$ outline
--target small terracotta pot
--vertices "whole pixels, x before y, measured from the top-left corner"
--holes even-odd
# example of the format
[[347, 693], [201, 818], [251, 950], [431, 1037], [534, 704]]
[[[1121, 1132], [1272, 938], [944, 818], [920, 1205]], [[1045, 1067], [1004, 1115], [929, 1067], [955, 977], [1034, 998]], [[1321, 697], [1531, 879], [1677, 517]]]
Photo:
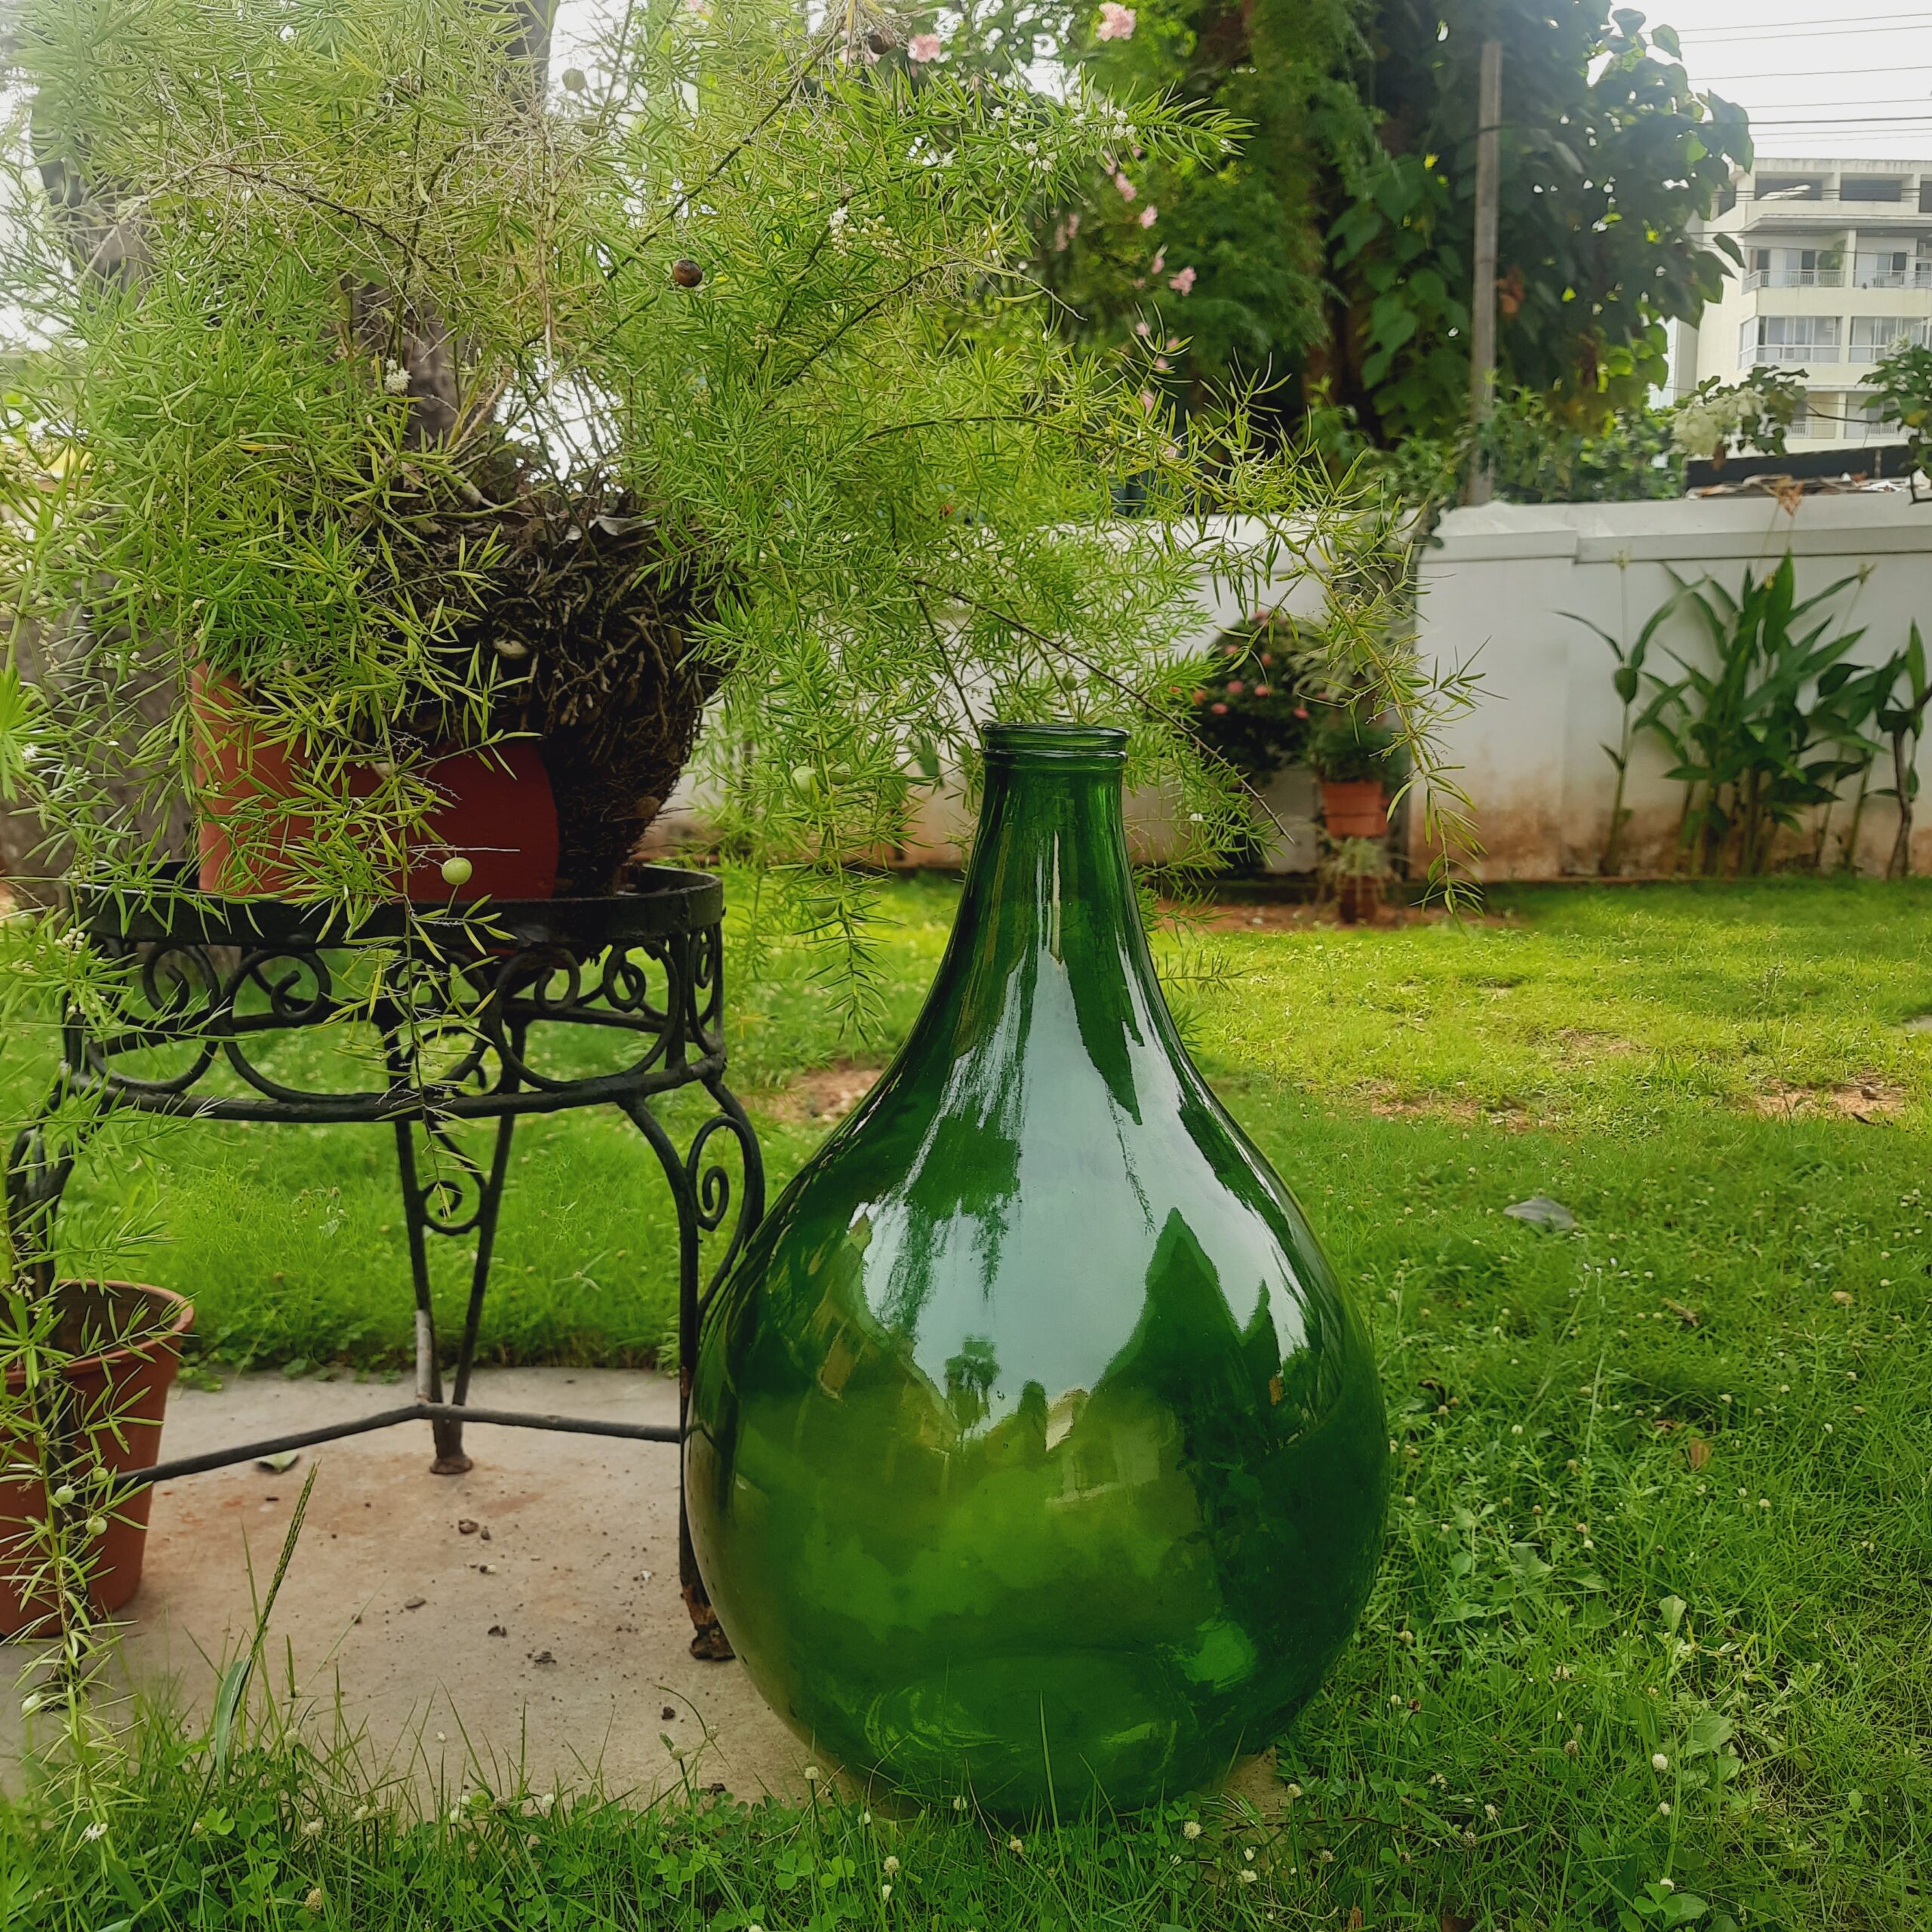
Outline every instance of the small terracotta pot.
[[1331, 838], [1383, 838], [1389, 829], [1385, 790], [1380, 780], [1322, 782], [1323, 821]]
[[1374, 922], [1381, 905], [1379, 881], [1372, 876], [1346, 877], [1337, 881], [1337, 918], [1344, 924]]
[[[555, 894], [558, 851], [557, 814], [549, 774], [534, 744], [518, 740], [485, 752], [458, 751], [433, 760], [420, 774], [445, 795], [447, 803], [432, 814], [405, 878], [391, 878], [396, 897], [446, 904], [451, 898], [548, 899]], [[244, 710], [239, 688], [231, 678], [196, 670], [191, 677], [190, 709], [194, 724], [201, 888], [204, 891], [236, 898], [284, 894], [294, 883], [289, 869], [264, 851], [237, 852], [226, 821], [251, 803], [288, 799], [304, 774], [285, 746], [263, 740]], [[348, 795], [368, 797], [381, 782], [375, 766], [364, 763], [345, 768]], [[452, 855], [470, 860], [472, 875], [456, 894], [441, 877], [440, 866]], [[294, 814], [281, 820], [287, 833], [298, 831], [304, 821]]]
[[[179, 1366], [181, 1339], [192, 1324], [194, 1309], [183, 1297], [162, 1287], [109, 1281], [61, 1283], [55, 1291], [63, 1302], [63, 1331], [72, 1324], [76, 1346], [86, 1329], [133, 1336], [126, 1343], [71, 1361], [63, 1372], [84, 1447], [82, 1469], [98, 1463], [117, 1475], [152, 1467], [158, 1460], [165, 1401]], [[42, 1479], [11, 1473], [30, 1454], [29, 1445], [15, 1435], [0, 1438], [0, 1633], [11, 1637], [48, 1620], [55, 1608], [50, 1595], [28, 1596], [23, 1586], [47, 1556], [42, 1531], [51, 1503]], [[108, 1528], [91, 1549], [91, 1597], [96, 1614], [107, 1614], [127, 1604], [140, 1583], [152, 1491], [143, 1487], [107, 1513]], [[23, 1366], [8, 1371], [7, 1394], [17, 1403], [26, 1389]], [[145, 1318], [134, 1327], [129, 1318], [145, 1309]]]

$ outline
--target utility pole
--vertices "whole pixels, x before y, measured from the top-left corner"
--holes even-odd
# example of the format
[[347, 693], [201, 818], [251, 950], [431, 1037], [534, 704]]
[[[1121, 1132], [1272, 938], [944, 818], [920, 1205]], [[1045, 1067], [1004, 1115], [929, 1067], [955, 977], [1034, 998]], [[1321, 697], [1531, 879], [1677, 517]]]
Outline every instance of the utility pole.
[[[1478, 110], [1474, 260], [1471, 312], [1470, 417], [1472, 432], [1479, 436], [1494, 408], [1495, 383], [1499, 188], [1499, 133], [1501, 114], [1502, 42], [1494, 38], [1485, 40], [1481, 51]], [[1466, 500], [1472, 505], [1486, 503], [1492, 497], [1492, 481], [1488, 466], [1479, 452], [1472, 450]]]

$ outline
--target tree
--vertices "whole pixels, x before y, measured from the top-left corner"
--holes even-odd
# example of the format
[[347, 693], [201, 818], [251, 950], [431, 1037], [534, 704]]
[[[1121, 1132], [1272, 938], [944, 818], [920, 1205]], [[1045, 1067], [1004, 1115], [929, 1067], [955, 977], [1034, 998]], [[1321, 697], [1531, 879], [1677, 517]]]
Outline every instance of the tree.
[[1641, 14], [1583, 0], [1546, 8], [1524, 0], [1379, 0], [1372, 32], [1377, 58], [1367, 88], [1385, 155], [1369, 195], [1345, 212], [1330, 235], [1336, 295], [1324, 357], [1310, 370], [1311, 386], [1349, 410], [1371, 440], [1443, 432], [1466, 408], [1469, 239], [1473, 225], [1476, 70], [1482, 41], [1495, 35], [1505, 47], [1498, 284], [1500, 381], [1542, 393], [1587, 422], [1639, 402], [1666, 373], [1667, 320], [1696, 315], [1717, 294], [1736, 246], [1722, 237], [1708, 247], [1690, 232], [1752, 152], [1743, 111], [1692, 88], [1670, 29], [1646, 34]]
[[[1667, 320], [1695, 313], [1718, 291], [1730, 243], [1706, 246], [1688, 232], [1750, 153], [1743, 111], [1691, 87], [1673, 35], [1602, 0], [1152, 0], [1137, 8], [1107, 5], [1054, 39], [1051, 14], [1029, 13], [1028, 30], [1064, 65], [1082, 64], [1118, 92], [1210, 102], [1246, 128], [1233, 152], [1157, 166], [1130, 151], [1118, 155], [1080, 200], [1041, 210], [1039, 272], [1077, 331], [1103, 340], [1143, 342], [1153, 374], [1181, 395], [1233, 379], [1260, 389], [1276, 417], [1292, 423], [1311, 410], [1371, 445], [1454, 433], [1466, 412], [1477, 63], [1482, 41], [1494, 32], [1505, 43], [1499, 377], [1591, 428], [1642, 395], [1663, 374]], [[988, 42], [978, 14], [940, 8], [931, 44], [949, 65], [1007, 68], [1014, 39]]]

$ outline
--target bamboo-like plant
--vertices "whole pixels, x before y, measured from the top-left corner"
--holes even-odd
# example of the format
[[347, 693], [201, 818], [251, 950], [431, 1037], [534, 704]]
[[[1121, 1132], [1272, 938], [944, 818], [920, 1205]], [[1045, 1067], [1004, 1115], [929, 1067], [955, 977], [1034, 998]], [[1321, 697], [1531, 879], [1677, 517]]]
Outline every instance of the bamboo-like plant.
[[1609, 647], [1617, 662], [1611, 680], [1621, 708], [1617, 744], [1602, 746], [1616, 774], [1609, 824], [1600, 866], [1604, 876], [1615, 877], [1620, 869], [1623, 832], [1630, 815], [1625, 801], [1631, 755], [1644, 720], [1636, 709], [1650, 646], [1660, 629], [1674, 615], [1685, 592], [1681, 587], [1656, 608], [1626, 650], [1617, 636], [1590, 619], [1571, 612], [1562, 614], [1591, 629]]
[[1795, 597], [1794, 561], [1789, 554], [1761, 581], [1748, 568], [1736, 596], [1710, 578], [1678, 585], [1673, 595], [1703, 626], [1717, 662], [1714, 671], [1673, 652], [1683, 674], [1674, 680], [1644, 672], [1654, 694], [1636, 725], [1662, 738], [1676, 761], [1669, 775], [1686, 786], [1679, 842], [1699, 873], [1756, 874], [1766, 868], [1777, 831], [1796, 826], [1804, 810], [1827, 803], [1834, 795], [1828, 760], [1815, 755], [1832, 734], [1819, 687], [1863, 635], [1862, 630], [1835, 631], [1830, 614], [1802, 622], [1863, 577], [1851, 574], [1802, 601]]
[[[1263, 447], [1240, 398], [1173, 420], [1134, 352], [1088, 354], [1044, 325], [1029, 266], [1030, 211], [1126, 148], [1199, 160], [1226, 146], [1226, 122], [1156, 106], [1133, 119], [1103, 98], [915, 70], [885, 16], [854, 2], [811, 31], [777, 5], [631, 4], [553, 82], [546, 12], [411, 1], [24, 0], [16, 48], [25, 91], [0, 289], [34, 331], [7, 401], [0, 788], [31, 804], [66, 860], [97, 878], [155, 891], [196, 801], [195, 735], [177, 696], [191, 676], [225, 677], [258, 740], [299, 755], [297, 795], [252, 806], [228, 828], [244, 852], [274, 854], [294, 895], [357, 909], [382, 896], [435, 801], [424, 771], [440, 750], [535, 740], [555, 786], [570, 889], [605, 891], [693, 752], [731, 765], [718, 810], [737, 848], [771, 862], [817, 930], [842, 937], [854, 1008], [863, 1008], [866, 884], [841, 863], [903, 832], [918, 746], [970, 766], [979, 719], [1075, 715], [1131, 726], [1135, 777], [1169, 783], [1202, 852], [1241, 831], [1236, 788], [1195, 752], [1175, 657], [1197, 626], [1203, 577], [1252, 584], [1317, 567], [1338, 582], [1398, 583], [1401, 573], [1342, 572], [1363, 505], [1312, 465]], [[1337, 671], [1405, 721], [1424, 773], [1433, 769], [1417, 679], [1386, 592], [1336, 598], [1325, 631]]]
[[1882, 699], [1876, 708], [1876, 721], [1888, 740], [1894, 775], [1891, 792], [1898, 808], [1898, 824], [1885, 875], [1889, 878], [1909, 875], [1917, 789], [1916, 751], [1928, 703], [1932, 703], [1932, 681], [1928, 681], [1926, 656], [1918, 623], [1911, 623], [1907, 647], [1884, 667]]

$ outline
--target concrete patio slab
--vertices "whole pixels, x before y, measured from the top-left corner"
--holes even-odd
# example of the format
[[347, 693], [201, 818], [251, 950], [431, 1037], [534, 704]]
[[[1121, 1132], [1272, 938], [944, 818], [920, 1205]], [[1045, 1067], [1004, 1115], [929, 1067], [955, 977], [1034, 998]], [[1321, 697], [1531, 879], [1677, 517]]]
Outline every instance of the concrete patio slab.
[[[155, 1496], [143, 1586], [125, 1612], [120, 1675], [199, 1717], [212, 1708], [222, 1664], [245, 1645], [308, 1472], [317, 1476], [300, 1540], [273, 1613], [265, 1663], [280, 1697], [291, 1680], [325, 1738], [337, 1719], [361, 1734], [369, 1760], [430, 1798], [478, 1782], [500, 1792], [521, 1774], [532, 1789], [581, 1786], [598, 1772], [610, 1791], [645, 1798], [689, 1778], [743, 1797], [804, 1797], [809, 1752], [768, 1709], [739, 1663], [700, 1663], [688, 1655], [691, 1625], [678, 1586], [676, 1452], [669, 1446], [472, 1424], [465, 1441], [475, 1466], [457, 1478], [432, 1475], [428, 1426], [413, 1425], [321, 1445], [279, 1473], [249, 1463], [165, 1484]], [[370, 1384], [247, 1374], [211, 1392], [178, 1387], [170, 1401], [163, 1450], [171, 1458], [322, 1425], [395, 1404], [402, 1392]], [[656, 1373], [545, 1368], [478, 1371], [470, 1390], [475, 1404], [638, 1422], [675, 1422], [675, 1386]], [[1229, 1794], [1270, 1810], [1282, 1789], [1264, 1759], [1238, 1771]], [[29, 1740], [10, 1699], [0, 1719], [0, 1756], [12, 1770]]]
[[[598, 1767], [611, 1789], [648, 1794], [676, 1783], [681, 1773], [663, 1738], [686, 1751], [691, 1775], [743, 1796], [804, 1794], [806, 1749], [768, 1710], [740, 1664], [695, 1661], [678, 1578], [676, 1451], [668, 1445], [472, 1425], [465, 1441], [475, 1467], [459, 1478], [432, 1475], [429, 1429], [414, 1425], [321, 1445], [281, 1474], [249, 1463], [167, 1484], [155, 1494], [143, 1586], [125, 1612], [123, 1670], [137, 1687], [171, 1687], [182, 1706], [200, 1713], [212, 1706], [220, 1663], [245, 1644], [309, 1469], [318, 1472], [302, 1536], [273, 1614], [268, 1654], [275, 1685], [285, 1690], [291, 1655], [296, 1685], [330, 1724], [337, 1697], [346, 1723], [364, 1731], [374, 1758], [433, 1791], [477, 1777], [500, 1789], [503, 1765], [521, 1763], [533, 1789], [582, 1785]], [[354, 1383], [248, 1374], [212, 1392], [178, 1388], [170, 1400], [164, 1448], [171, 1458], [324, 1424], [396, 1404], [402, 1392]], [[675, 1386], [654, 1372], [525, 1368], [478, 1372], [470, 1395], [477, 1404], [632, 1421], [675, 1423]], [[17, 1762], [18, 1720], [0, 1746]]]

